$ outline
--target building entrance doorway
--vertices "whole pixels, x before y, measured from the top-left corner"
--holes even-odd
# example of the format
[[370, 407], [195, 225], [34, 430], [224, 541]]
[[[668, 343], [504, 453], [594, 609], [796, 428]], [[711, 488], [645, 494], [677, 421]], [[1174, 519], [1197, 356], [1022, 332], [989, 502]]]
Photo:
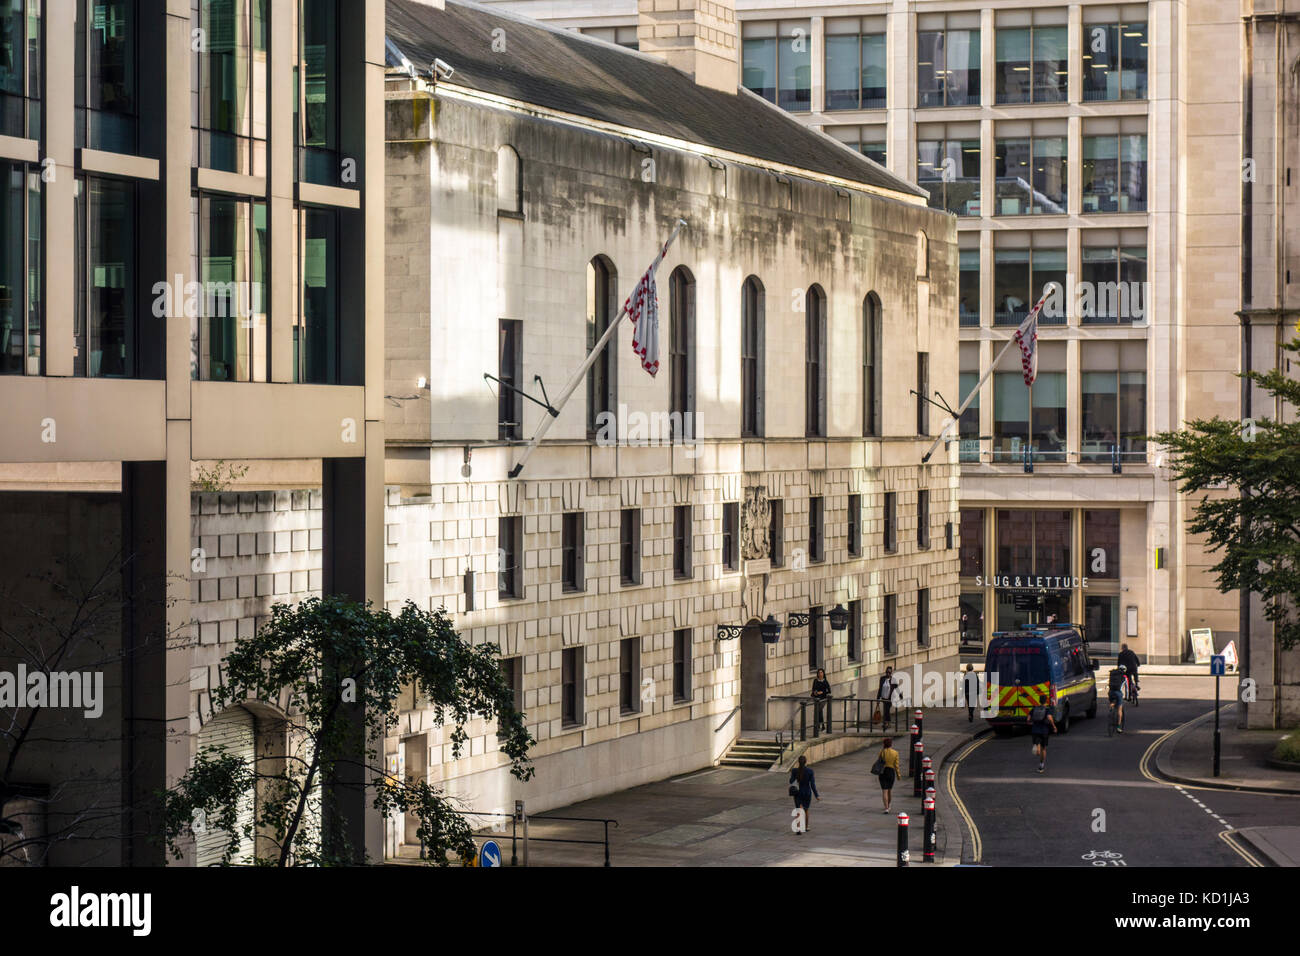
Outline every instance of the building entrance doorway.
[[755, 621], [744, 628], [741, 638], [741, 730], [766, 730], [767, 707], [766, 682], [766, 646], [762, 640], [759, 624]]
[[[403, 752], [405, 782], [409, 785], [425, 781], [427, 777], [427, 735], [422, 734], [403, 740], [404, 754]], [[420, 841], [418, 830], [420, 823], [418, 815], [413, 812], [404, 814], [404, 844], [409, 845], [418, 845]]]

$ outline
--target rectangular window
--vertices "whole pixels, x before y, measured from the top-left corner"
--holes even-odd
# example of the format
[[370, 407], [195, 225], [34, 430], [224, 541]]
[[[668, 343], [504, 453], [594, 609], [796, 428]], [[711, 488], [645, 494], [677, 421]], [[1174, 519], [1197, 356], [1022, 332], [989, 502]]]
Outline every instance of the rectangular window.
[[669, 366], [670, 378], [670, 412], [669, 419], [673, 442], [694, 439], [695, 366], [694, 349], [695, 321], [695, 283], [683, 266], [679, 267], [670, 274], [669, 287], [670, 319]]
[[918, 352], [916, 356], [916, 372], [917, 378], [916, 393], [916, 414], [917, 434], [922, 436], [929, 435], [929, 356], [927, 352]]
[[811, 105], [811, 37], [810, 20], [799, 20], [758, 22], [746, 21], [742, 23], [742, 86], [788, 111], [807, 112]]
[[1117, 452], [1123, 460], [1145, 460], [1146, 452], [1146, 346], [1144, 341], [1082, 343], [1080, 360], [1081, 374], [1082, 441], [1080, 459], [1085, 462], [1109, 462]]
[[1083, 243], [1081, 277], [1083, 286], [1080, 292], [1078, 305], [1082, 324], [1129, 324], [1146, 320], [1150, 307], [1147, 283], [1147, 255], [1145, 230], [1083, 230], [1082, 236]]
[[918, 107], [931, 107], [980, 105], [980, 46], [979, 11], [965, 14], [926, 14], [917, 16], [917, 67]]
[[4, 296], [0, 303], [0, 374], [41, 374], [41, 287], [42, 251], [41, 218], [42, 203], [40, 174], [22, 163], [0, 160], [0, 257], [0, 292]]
[[824, 499], [820, 497], [809, 497], [809, 529], [808, 533], [809, 549], [809, 561], [819, 562], [824, 560]]
[[1147, 210], [1147, 116], [1092, 119], [1084, 124], [1082, 144], [1082, 211], [1086, 213], [1114, 213], [1139, 212]]
[[1034, 460], [1064, 461], [1066, 456], [1067, 414], [1067, 384], [1065, 342], [1039, 342], [1038, 373], [1032, 386], [1026, 386], [1018, 355], [1005, 357], [1000, 367], [1007, 370], [994, 373], [994, 402], [993, 461], [1023, 462], [1027, 447], [1031, 447]]
[[848, 496], [847, 521], [847, 549], [850, 556], [856, 557], [861, 555], [861, 535], [860, 531], [861, 503], [860, 495], [854, 494]]
[[984, 572], [985, 537], [984, 530], [984, 512], [979, 509], [960, 509], [960, 576], [965, 577], [983, 576]]
[[138, 31], [137, 0], [75, 0], [76, 77], [74, 97], [76, 113], [74, 146], [131, 154], [137, 152], [138, 89], [136, 76]]
[[1116, 510], [1084, 510], [1083, 515], [1084, 549], [1085, 569], [1092, 579], [1118, 580], [1120, 567], [1120, 512]]
[[522, 322], [518, 320], [503, 320], [499, 322], [498, 376], [498, 438], [505, 440], [518, 440], [522, 438], [522, 395], [513, 389], [522, 388]]
[[511, 690], [513, 705], [516, 711], [522, 712], [524, 705], [523, 682], [524, 661], [522, 657], [501, 658], [500, 664], [503, 680]]
[[882, 644], [883, 652], [886, 656], [897, 653], [897, 597], [893, 594], [884, 595]]
[[[1063, 291], [1066, 286], [1066, 238], [1064, 233], [1052, 230], [1029, 233], [1005, 233], [998, 236], [994, 251], [994, 324], [998, 326], [1019, 326], [1047, 289], [1049, 283], [1057, 282]], [[1049, 298], [1039, 316], [1039, 325], [1064, 325], [1066, 321], [1065, 295]]]
[[585, 515], [581, 512], [570, 512], [562, 515], [562, 586], [564, 591], [581, 591], [585, 589], [584, 557], [585, 539]]
[[191, 23], [205, 40], [192, 55], [192, 125], [193, 163], [198, 166], [246, 175], [265, 176], [269, 98], [268, 70], [269, 0], [228, 0], [217, 2], [191, 1]]
[[584, 663], [581, 646], [562, 650], [562, 726], [569, 727], [578, 725], [584, 722]]
[[621, 513], [620, 532], [620, 576], [622, 585], [635, 585], [641, 583], [641, 509], [623, 509]]
[[77, 300], [74, 317], [74, 375], [90, 377], [135, 377], [138, 339], [136, 296], [136, 185], [129, 181], [86, 176], [78, 177], [74, 189]]
[[620, 712], [625, 715], [641, 711], [640, 690], [640, 637], [621, 639], [620, 644], [619, 686], [620, 690]]
[[293, 338], [295, 382], [318, 384], [340, 384], [341, 330], [340, 324], [339, 215], [337, 210], [300, 206], [294, 211], [298, 221], [298, 249], [299, 300]]
[[918, 492], [917, 543], [919, 549], [928, 549], [930, 545], [929, 522], [930, 522], [929, 491], [921, 488]]
[[961, 415], [958, 426], [959, 440], [959, 461], [964, 462], [979, 462], [981, 449], [980, 432], [980, 392], [975, 391], [980, 375], [980, 347], [978, 342], [962, 342], [959, 347], [960, 368], [959, 373], [959, 394], [964, 402], [967, 396], [973, 394], [969, 405]]
[[824, 629], [823, 624], [824, 618], [823, 609], [820, 605], [809, 608], [809, 630], [808, 663], [810, 670], [815, 670], [824, 666]]
[[722, 562], [725, 569], [729, 571], [736, 571], [739, 566], [739, 504], [734, 501], [722, 504]]
[[673, 540], [674, 576], [679, 579], [690, 578], [693, 574], [693, 543], [692, 510], [690, 505], [679, 505], [674, 507], [674, 536]]
[[673, 639], [673, 698], [675, 703], [689, 702], [692, 697], [691, 679], [692, 675], [692, 631], [688, 629], [675, 629]]
[[39, 140], [41, 135], [40, 122], [41, 67], [42, 53], [41, 0], [9, 0], [0, 6], [0, 82], [0, 135]]
[[639, 49], [639, 44], [636, 26], [621, 26], [617, 27], [588, 27], [580, 28], [580, 32], [587, 36], [599, 39], [633, 50]]
[[977, 327], [981, 324], [980, 293], [980, 252], [978, 248], [961, 248], [959, 252], [959, 282], [958, 289], [959, 321], [961, 327]]
[[897, 551], [896, 529], [896, 492], [886, 492], [884, 496], [883, 527], [883, 542], [884, 550], [888, 553], [893, 553]]
[[300, 181], [331, 186], [350, 186], [356, 180], [343, 178], [340, 150], [340, 82], [339, 17], [338, 0], [299, 0], [298, 58], [294, 68], [295, 90], [295, 143], [298, 154], [298, 177]]
[[852, 18], [829, 18], [825, 23], [825, 44], [826, 110], [883, 109], [886, 105], [886, 45], [884, 17]]
[[[1062, 214], [1067, 212], [1068, 181], [1067, 140], [1064, 135], [1031, 135], [1025, 136], [999, 136], [995, 144], [994, 170], [996, 189], [995, 215]], [[1021, 126], [1021, 124], [999, 124], [999, 133]]]
[[779, 499], [771, 499], [770, 504], [769, 545], [770, 549], [770, 560], [772, 567], [783, 567], [784, 548], [783, 529], [783, 501]]
[[850, 601], [848, 607], [849, 615], [847, 629], [847, 654], [849, 662], [859, 662], [861, 651], [861, 601]]
[[917, 183], [930, 193], [929, 207], [951, 212], [959, 216], [977, 216], [981, 214], [980, 169], [981, 148], [977, 124], [950, 124], [946, 127], [928, 124], [918, 130], [917, 157]]
[[929, 646], [929, 589], [919, 589], [917, 593], [917, 639], [918, 647], [924, 648]]
[[[1092, 22], [1085, 12], [1081, 45], [1082, 93], [1084, 101], [1117, 100], [1138, 100], [1147, 98], [1148, 25], [1145, 19], [1126, 20], [1122, 22]], [[1107, 8], [1098, 8], [1099, 19]]]
[[995, 36], [996, 96], [998, 103], [1035, 103], [1065, 102], [1067, 98], [1068, 62], [1067, 11], [1059, 10], [999, 11]]
[[498, 519], [498, 550], [500, 565], [498, 576], [498, 593], [500, 599], [517, 599], [523, 597], [522, 530], [522, 516], [506, 516]]
[[194, 378], [215, 381], [269, 381], [269, 324], [267, 320], [269, 247], [267, 204], [218, 194], [201, 193], [192, 198], [194, 270], [202, 287], [199, 315], [191, 319], [191, 373]]

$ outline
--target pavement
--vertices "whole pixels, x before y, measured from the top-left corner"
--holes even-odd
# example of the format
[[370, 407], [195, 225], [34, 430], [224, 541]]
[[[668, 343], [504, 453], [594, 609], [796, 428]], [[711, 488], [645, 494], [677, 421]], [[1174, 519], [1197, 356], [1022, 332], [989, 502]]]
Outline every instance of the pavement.
[[[610, 828], [610, 861], [612, 866], [896, 866], [899, 811], [909, 813], [911, 865], [922, 865], [922, 800], [913, 797], [910, 777], [897, 782], [890, 814], [883, 813], [880, 787], [869, 771], [880, 747], [874, 740], [858, 751], [812, 764], [821, 799], [812, 802], [804, 835], [793, 832], [787, 773], [726, 767], [710, 768], [549, 811], [557, 815], [618, 819], [619, 826]], [[603, 861], [603, 846], [541, 842], [543, 838], [601, 839], [601, 824], [544, 820], [545, 815], [530, 818], [529, 866], [599, 866]], [[948, 752], [987, 727], [979, 718], [968, 723], [965, 708], [925, 710], [923, 740], [937, 770]], [[949, 867], [959, 863], [960, 839], [956, 816], [939, 804], [935, 862]], [[511, 852], [508, 832], [496, 836], [508, 861]], [[905, 770], [907, 737], [895, 742]]]

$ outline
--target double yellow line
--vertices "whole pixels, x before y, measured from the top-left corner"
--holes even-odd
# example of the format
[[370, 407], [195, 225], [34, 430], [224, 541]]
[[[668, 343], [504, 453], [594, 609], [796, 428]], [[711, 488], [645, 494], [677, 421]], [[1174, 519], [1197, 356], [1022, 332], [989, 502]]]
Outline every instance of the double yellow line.
[[956, 772], [962, 760], [987, 741], [991, 737], [982, 737], [965, 748], [957, 757], [946, 764], [945, 784], [953, 804], [971, 835], [972, 841], [972, 864], [979, 863], [982, 856], [982, 841], [977, 826], [959, 796], [956, 784]]

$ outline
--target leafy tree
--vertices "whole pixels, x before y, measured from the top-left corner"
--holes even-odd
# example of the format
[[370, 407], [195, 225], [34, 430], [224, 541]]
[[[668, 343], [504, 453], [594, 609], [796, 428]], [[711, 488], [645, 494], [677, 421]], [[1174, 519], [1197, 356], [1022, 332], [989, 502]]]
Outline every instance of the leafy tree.
[[[517, 779], [529, 780], [534, 772], [526, 753], [534, 742], [500, 670], [498, 648], [491, 644], [473, 646], [460, 638], [443, 609], [429, 614], [408, 601], [398, 615], [339, 597], [309, 598], [295, 607], [277, 603], [268, 621], [250, 638], [239, 640], [223, 662], [224, 684], [213, 692], [214, 711], [249, 700], [274, 704], [285, 713], [285, 755], [257, 755], [253, 765], [216, 747], [202, 748], [192, 768], [165, 795], [167, 848], [178, 859], [197, 820], [228, 834], [222, 862], [231, 863], [241, 844], [257, 837], [255, 863], [265, 865], [330, 865], [357, 861], [361, 855], [318, 824], [334, 810], [331, 782], [361, 773], [375, 791], [373, 806], [386, 818], [397, 812], [416, 813], [419, 833], [433, 863], [446, 866], [448, 852], [474, 853], [471, 829], [445, 793], [423, 781], [396, 781], [382, 769], [382, 739], [398, 720], [398, 697], [413, 687], [424, 705], [434, 708], [438, 726], [450, 719], [453, 753], [458, 757], [469, 738], [465, 725], [474, 717], [497, 720], [497, 737]], [[254, 787], [259, 797], [255, 815], [240, 826], [236, 807]]]
[[[1184, 493], [1211, 492], [1226, 486], [1236, 494], [1208, 494], [1198, 502], [1187, 528], [1204, 536], [1210, 553], [1222, 554], [1214, 569], [1222, 593], [1245, 588], [1264, 597], [1266, 618], [1273, 623], [1278, 646], [1287, 650], [1300, 643], [1300, 622], [1295, 615], [1300, 597], [1300, 422], [1263, 419], [1240, 422], [1216, 419], [1191, 421], [1185, 430], [1158, 434], [1155, 439], [1170, 449], [1174, 475]], [[1300, 409], [1300, 383], [1277, 368], [1266, 372], [1250, 372], [1244, 376], [1292, 410]], [[1283, 346], [1286, 352], [1300, 352], [1300, 337]]]

